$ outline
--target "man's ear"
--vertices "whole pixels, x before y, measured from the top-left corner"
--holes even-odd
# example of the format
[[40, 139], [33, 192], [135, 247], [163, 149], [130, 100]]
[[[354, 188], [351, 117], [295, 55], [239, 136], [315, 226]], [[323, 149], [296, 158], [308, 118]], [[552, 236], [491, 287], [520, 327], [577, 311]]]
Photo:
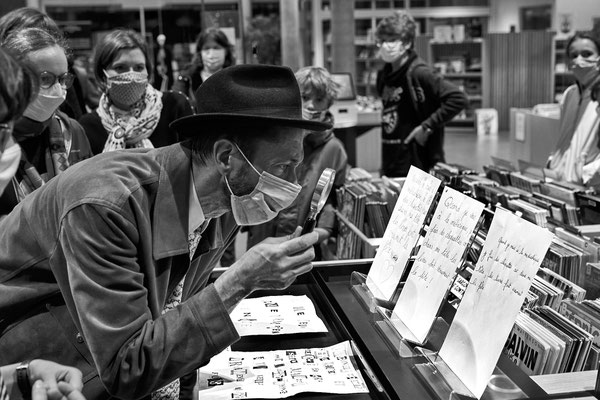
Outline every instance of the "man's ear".
[[213, 156], [218, 169], [222, 174], [229, 172], [231, 168], [232, 155], [236, 149], [235, 145], [230, 140], [224, 139], [219, 139], [214, 143], [213, 148]]

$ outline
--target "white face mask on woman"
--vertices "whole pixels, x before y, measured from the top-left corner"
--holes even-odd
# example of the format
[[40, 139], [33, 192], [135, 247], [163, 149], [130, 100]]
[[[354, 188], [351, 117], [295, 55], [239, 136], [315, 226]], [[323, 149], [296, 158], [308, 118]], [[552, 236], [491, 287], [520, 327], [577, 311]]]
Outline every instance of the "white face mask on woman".
[[38, 94], [33, 102], [31, 102], [23, 114], [26, 117], [39, 122], [43, 122], [48, 120], [65, 100], [66, 98], [66, 89], [58, 82], [57, 82], [48, 89], [41, 88]]
[[10, 182], [17, 170], [21, 157], [21, 148], [16, 142], [13, 145], [5, 149], [0, 155], [0, 195], [5, 188]]
[[383, 61], [387, 63], [391, 63], [397, 60], [405, 54], [409, 47], [404, 44], [400, 39], [395, 41], [387, 42], [382, 42], [380, 50], [380, 54]]
[[583, 86], [587, 86], [599, 74], [599, 70], [597, 64], [597, 58], [587, 59], [581, 58], [577, 58], [571, 62], [571, 70], [573, 73], [576, 80]]
[[208, 49], [206, 50], [201, 50], [201, 54], [203, 66], [210, 72], [215, 72], [223, 67], [225, 60], [225, 49]]
[[[298, 195], [302, 187], [275, 176], [265, 171], [261, 175], [238, 147], [238, 149], [245, 160], [260, 177], [258, 182], [253, 191], [249, 194], [241, 196], [236, 196], [231, 189], [226, 177], [225, 176], [227, 186], [231, 194], [230, 198], [232, 210], [236, 223], [242, 226], [257, 225], [271, 220], [276, 217], [279, 212], [291, 205]], [[265, 200], [268, 199], [269, 203]]]

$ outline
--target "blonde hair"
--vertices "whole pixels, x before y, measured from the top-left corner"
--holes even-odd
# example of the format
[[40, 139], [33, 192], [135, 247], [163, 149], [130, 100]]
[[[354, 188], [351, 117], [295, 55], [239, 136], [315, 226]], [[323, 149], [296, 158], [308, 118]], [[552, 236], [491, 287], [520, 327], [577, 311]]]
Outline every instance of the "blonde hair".
[[336, 98], [340, 85], [332, 78], [330, 73], [325, 68], [314, 66], [309, 66], [300, 69], [294, 74], [298, 82], [302, 95], [313, 95], [319, 98], [326, 98], [329, 102], [330, 106]]

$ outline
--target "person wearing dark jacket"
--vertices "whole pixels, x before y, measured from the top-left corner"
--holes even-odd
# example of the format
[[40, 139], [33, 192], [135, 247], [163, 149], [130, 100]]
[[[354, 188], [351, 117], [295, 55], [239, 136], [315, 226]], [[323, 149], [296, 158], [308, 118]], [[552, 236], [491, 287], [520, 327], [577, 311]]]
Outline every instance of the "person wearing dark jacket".
[[467, 95], [457, 87], [444, 79], [423, 61], [413, 49], [416, 25], [413, 17], [403, 11], [397, 11], [383, 19], [378, 25], [375, 33], [381, 56], [386, 63], [377, 75], [377, 90], [383, 101], [382, 124], [382, 174], [391, 177], [407, 176], [411, 164], [428, 172], [437, 162], [444, 161], [444, 125], [468, 105]]
[[179, 138], [176, 132], [169, 128], [169, 124], [176, 119], [194, 114], [186, 97], [179, 93], [158, 91], [149, 82], [149, 76], [152, 70], [145, 42], [138, 33], [131, 30], [115, 30], [106, 35], [95, 49], [94, 66], [94, 73], [103, 90], [98, 107], [94, 112], [84, 115], [79, 121], [85, 130], [94, 154], [128, 148], [148, 148], [165, 146], [178, 142]]

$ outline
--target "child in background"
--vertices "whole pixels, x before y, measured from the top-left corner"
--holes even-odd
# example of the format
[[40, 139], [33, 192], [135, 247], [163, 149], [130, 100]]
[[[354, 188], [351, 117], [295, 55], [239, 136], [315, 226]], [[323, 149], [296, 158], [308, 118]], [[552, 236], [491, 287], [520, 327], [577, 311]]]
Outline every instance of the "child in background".
[[[332, 210], [335, 205], [335, 189], [344, 185], [347, 165], [347, 154], [341, 141], [334, 136], [333, 129], [321, 132], [312, 132], [306, 135], [304, 142], [304, 160], [296, 170], [298, 182], [302, 187], [301, 192], [290, 207], [280, 212], [276, 218], [264, 224], [248, 227], [248, 249], [268, 237], [287, 235], [293, 233], [296, 227], [302, 225], [309, 212], [312, 195], [322, 171], [326, 168], [333, 168], [336, 172], [336, 179], [327, 204], [322, 211], [315, 229], [319, 234], [319, 242], [322, 243], [331, 236], [334, 230], [335, 215]], [[302, 94], [303, 110], [304, 119], [333, 123], [333, 117], [329, 110], [336, 97], [339, 86], [325, 68], [310, 66], [299, 69], [295, 74]]]

